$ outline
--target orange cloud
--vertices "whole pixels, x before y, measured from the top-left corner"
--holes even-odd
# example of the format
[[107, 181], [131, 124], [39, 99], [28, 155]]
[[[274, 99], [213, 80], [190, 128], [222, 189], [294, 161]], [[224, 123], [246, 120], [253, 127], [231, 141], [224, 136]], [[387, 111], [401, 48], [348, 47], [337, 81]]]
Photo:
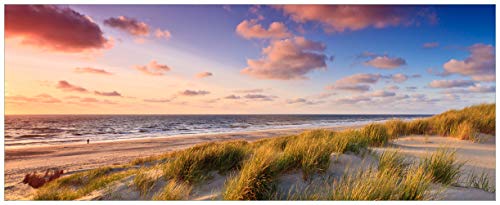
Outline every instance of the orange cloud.
[[23, 44], [35, 46], [55, 51], [72, 52], [81, 52], [91, 50], [109, 48], [113, 43], [104, 37], [103, 33], [98, 25], [92, 21], [90, 17], [81, 14], [68, 7], [49, 5], [5, 5], [5, 32], [6, 38], [21, 38]]
[[301, 23], [312, 21], [320, 22], [323, 26], [323, 29], [328, 32], [342, 32], [350, 30], [353, 31], [360, 30], [368, 27], [379, 28], [383, 28], [391, 26], [404, 25], [409, 25], [416, 19], [411, 19], [410, 16], [428, 17], [430, 10], [423, 10], [417, 13], [409, 7], [386, 6], [380, 5], [372, 5], [368, 6], [362, 5], [283, 5], [274, 7], [281, 10], [295, 21]]
[[171, 34], [170, 31], [166, 30], [156, 29], [155, 32], [155, 37], [160, 38], [162, 38], [168, 40], [171, 38]]
[[209, 77], [214, 75], [210, 72], [202, 72], [195, 75], [197, 76], [195, 77], [200, 78], [204, 78]]
[[88, 67], [84, 67], [82, 68], [78, 67], [74, 69], [74, 72], [79, 73], [88, 73], [95, 74], [108, 75], [112, 75], [112, 73], [108, 72], [103, 69], [100, 69]]
[[247, 39], [256, 38], [274, 38], [274, 39], [290, 37], [291, 35], [288, 31], [288, 30], [284, 24], [280, 22], [273, 22], [270, 24], [268, 29], [263, 28], [259, 23], [258, 25], [257, 20], [253, 19], [254, 20], [245, 20], [240, 23], [236, 28], [236, 32], [241, 36]]
[[71, 84], [66, 81], [59, 81], [56, 86], [56, 88], [60, 89], [64, 91], [71, 92], [89, 92], [85, 88], [74, 85]]
[[124, 16], [120, 16], [116, 18], [112, 17], [108, 19], [104, 20], [104, 24], [108, 26], [122, 30], [134, 36], [145, 36], [149, 35], [150, 31], [150, 27], [144, 22], [141, 22], [133, 18], [128, 17]]
[[305, 75], [314, 70], [326, 69], [326, 60], [328, 59], [326, 55], [322, 54], [326, 48], [324, 44], [308, 40], [302, 37], [295, 37], [287, 39], [272, 42], [268, 47], [262, 49], [263, 58], [256, 60], [251, 59], [247, 60], [248, 67], [244, 68], [241, 73], [257, 78], [264, 79], [292, 80], [295, 79], [306, 79]]
[[149, 64], [144, 66], [138, 66], [140, 65], [135, 66], [135, 69], [147, 75], [157, 76], [161, 76], [165, 74], [167, 72], [171, 70], [172, 69], [168, 66], [163, 64], [156, 63], [158, 62], [155, 60], [151, 60]]

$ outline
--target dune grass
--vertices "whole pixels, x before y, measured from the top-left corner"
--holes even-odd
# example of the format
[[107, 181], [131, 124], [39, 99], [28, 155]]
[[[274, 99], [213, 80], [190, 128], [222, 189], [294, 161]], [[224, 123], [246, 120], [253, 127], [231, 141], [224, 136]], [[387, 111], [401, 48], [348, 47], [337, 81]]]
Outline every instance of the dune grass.
[[138, 170], [133, 180], [133, 184], [139, 192], [141, 196], [146, 196], [151, 190], [158, 181], [161, 176], [161, 175], [156, 173], [158, 169], [158, 166], [157, 166], [149, 168], [145, 167], [143, 167]]
[[202, 181], [211, 176], [206, 175], [210, 171], [215, 170], [223, 173], [233, 169], [238, 168], [245, 157], [248, 153], [248, 142], [244, 141], [231, 141], [233, 142], [211, 143], [199, 145], [174, 153], [172, 161], [166, 163], [164, 167], [164, 175], [165, 179], [172, 179], [184, 181], [190, 183], [194, 183]]
[[456, 150], [451, 150], [453, 149], [443, 147], [439, 149], [431, 155], [423, 159], [420, 165], [426, 170], [432, 174], [432, 178], [434, 182], [441, 183], [447, 185], [453, 184], [457, 182], [458, 178], [460, 175], [461, 169], [464, 164], [457, 161], [456, 158]]
[[75, 174], [65, 177], [60, 178], [47, 184], [39, 189], [34, 196], [34, 200], [73, 200], [79, 198], [88, 194], [95, 190], [103, 188], [115, 181], [119, 180], [136, 172], [136, 170], [130, 169], [125, 171], [113, 172], [113, 169], [110, 167], [101, 168], [92, 170]]
[[[428, 118], [410, 121], [392, 120], [382, 123], [370, 124], [358, 129], [353, 129], [336, 132], [327, 130], [313, 130], [294, 135], [264, 139], [249, 143], [245, 141], [233, 141], [201, 144], [187, 149], [161, 155], [133, 160], [130, 164], [148, 166], [156, 164], [162, 169], [163, 180], [169, 181], [164, 190], [154, 196], [154, 199], [165, 200], [186, 199], [192, 185], [210, 178], [210, 172], [217, 171], [222, 174], [231, 173], [232, 175], [225, 185], [222, 197], [227, 200], [256, 200], [273, 199], [279, 175], [289, 171], [301, 170], [306, 181], [316, 174], [325, 171], [329, 166], [332, 153], [361, 153], [370, 146], [384, 146], [392, 139], [407, 135], [418, 134], [437, 134], [455, 137], [466, 140], [473, 140], [478, 133], [495, 134], [495, 104], [476, 105], [458, 111], [454, 110]], [[378, 167], [343, 177], [333, 185], [334, 189], [323, 199], [346, 200], [416, 200], [425, 199], [430, 181], [448, 185], [456, 182], [463, 164], [456, 162], [455, 151], [443, 148], [421, 161], [419, 165], [413, 165], [405, 161], [403, 156], [397, 152], [385, 152], [380, 155]], [[79, 198], [133, 173], [137, 173], [133, 183], [142, 195], [147, 194], [158, 178], [147, 174], [148, 168], [133, 171], [117, 172], [108, 167], [64, 177], [49, 183], [38, 190], [35, 199], [42, 200], [70, 200]], [[484, 189], [489, 186], [482, 175], [469, 180], [472, 186]], [[319, 199], [317, 194], [315, 199]]]
[[467, 176], [466, 186], [483, 190], [487, 192], [495, 193], [496, 189], [494, 184], [490, 184], [490, 180], [489, 179], [490, 177], [488, 173], [483, 170], [480, 174], [478, 174], [474, 172], [469, 173], [468, 178]]
[[165, 186], [162, 191], [157, 194], [153, 196], [153, 200], [187, 200], [190, 193], [191, 193], [192, 187], [192, 186], [184, 182], [177, 181], [173, 180], [170, 180]]
[[276, 187], [276, 183], [275, 179], [277, 171], [273, 165], [278, 157], [278, 154], [275, 150], [268, 147], [261, 147], [254, 152], [251, 158], [246, 161], [238, 174], [227, 181], [225, 187], [223, 194], [223, 198], [226, 200], [260, 200], [269, 199], [275, 191]]

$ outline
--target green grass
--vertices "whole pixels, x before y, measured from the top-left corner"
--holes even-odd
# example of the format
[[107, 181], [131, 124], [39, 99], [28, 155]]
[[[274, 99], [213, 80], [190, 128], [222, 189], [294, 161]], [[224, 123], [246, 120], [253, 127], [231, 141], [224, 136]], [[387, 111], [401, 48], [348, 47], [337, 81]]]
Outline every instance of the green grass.
[[401, 176], [404, 174], [409, 164], [410, 163], [406, 162], [405, 156], [404, 156], [397, 151], [386, 151], [379, 155], [378, 171], [379, 170], [383, 171], [386, 170], [395, 170], [397, 175]]
[[448, 148], [439, 148], [436, 152], [422, 160], [421, 165], [424, 169], [431, 173], [434, 182], [441, 183], [447, 185], [456, 183], [460, 174], [463, 163], [457, 162], [456, 157], [456, 151]]
[[248, 143], [245, 141], [231, 141], [233, 142], [213, 143], [209, 143], [195, 146], [173, 154], [175, 159], [165, 164], [164, 169], [164, 175], [166, 179], [171, 179], [183, 181], [190, 183], [194, 183], [202, 181], [209, 177], [207, 174], [209, 171], [216, 170], [222, 173], [238, 168], [241, 164], [241, 163], [248, 153]]
[[494, 184], [490, 184], [489, 178], [490, 178], [488, 173], [484, 171], [482, 171], [478, 176], [476, 173], [472, 172], [468, 175], [466, 185], [469, 187], [471, 187], [483, 190], [487, 192], [489, 192], [493, 193], [497, 190], [495, 190], [495, 186]]

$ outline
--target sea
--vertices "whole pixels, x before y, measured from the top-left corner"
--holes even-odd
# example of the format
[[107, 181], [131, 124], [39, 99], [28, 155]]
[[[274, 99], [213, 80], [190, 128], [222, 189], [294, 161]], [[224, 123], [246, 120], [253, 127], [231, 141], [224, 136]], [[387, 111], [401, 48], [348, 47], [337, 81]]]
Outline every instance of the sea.
[[5, 148], [61, 144], [70, 143], [83, 143], [89, 138], [92, 142], [161, 137], [177, 137], [185, 135], [217, 133], [227, 133], [264, 130], [299, 128], [315, 128], [339, 126], [349, 126], [363, 124], [370, 122], [380, 122], [394, 118], [408, 120], [416, 118], [428, 117], [431, 115], [6, 115], [5, 120]]

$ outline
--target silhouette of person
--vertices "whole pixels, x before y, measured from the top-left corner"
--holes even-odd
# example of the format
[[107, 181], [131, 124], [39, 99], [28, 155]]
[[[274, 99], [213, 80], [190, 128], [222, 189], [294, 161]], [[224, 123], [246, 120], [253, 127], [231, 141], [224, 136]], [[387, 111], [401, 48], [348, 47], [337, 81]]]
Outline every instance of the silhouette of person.
[[90, 140], [88, 139], [87, 139], [87, 143], [88, 145]]

